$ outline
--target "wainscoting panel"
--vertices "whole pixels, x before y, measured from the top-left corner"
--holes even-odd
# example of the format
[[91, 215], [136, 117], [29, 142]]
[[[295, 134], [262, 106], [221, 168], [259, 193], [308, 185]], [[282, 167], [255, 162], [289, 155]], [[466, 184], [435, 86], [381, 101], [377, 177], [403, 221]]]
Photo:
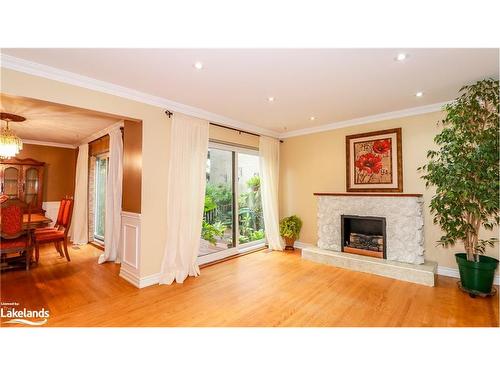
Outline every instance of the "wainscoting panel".
[[45, 211], [45, 216], [46, 216], [52, 220], [52, 222], [49, 226], [54, 224], [55, 223], [57, 219], [60, 202], [61, 201], [48, 201], [42, 203], [42, 207], [46, 212]]
[[120, 276], [130, 282], [135, 286], [140, 287], [139, 282], [140, 254], [141, 228], [141, 214], [122, 211], [121, 236], [121, 247], [122, 259], [120, 272]]

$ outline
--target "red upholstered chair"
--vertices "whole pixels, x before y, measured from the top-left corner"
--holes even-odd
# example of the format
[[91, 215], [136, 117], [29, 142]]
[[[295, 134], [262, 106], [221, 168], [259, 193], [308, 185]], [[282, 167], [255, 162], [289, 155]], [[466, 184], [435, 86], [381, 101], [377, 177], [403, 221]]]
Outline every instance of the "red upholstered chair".
[[[58, 212], [58, 215], [53, 227], [51, 227], [39, 228], [35, 229], [35, 235], [39, 235], [43, 233], [47, 233], [49, 231], [57, 230], [61, 229], [64, 212], [65, 207], [67, 200], [67, 198], [65, 198], [61, 200]], [[64, 256], [62, 250], [61, 245], [59, 242], [55, 244], [56, 249], [60, 255], [60, 256]]]
[[62, 255], [61, 244], [64, 248], [64, 253], [67, 260], [70, 261], [70, 257], [68, 251], [68, 234], [72, 216], [73, 206], [73, 198], [63, 199], [61, 203], [55, 226], [52, 228], [45, 228], [35, 231], [34, 237], [35, 239], [35, 259], [37, 263], [39, 259], [39, 245], [45, 243], [53, 243], [60, 254]]
[[31, 225], [31, 204], [27, 207], [28, 220], [25, 226], [23, 228], [23, 217], [26, 205], [26, 204], [19, 200], [13, 199], [11, 200], [7, 200], [1, 203], [1, 224], [0, 235], [1, 239], [0, 244], [0, 251], [2, 263], [7, 260], [7, 254], [14, 253], [24, 253], [26, 264], [26, 270], [29, 270], [32, 254], [33, 247]]

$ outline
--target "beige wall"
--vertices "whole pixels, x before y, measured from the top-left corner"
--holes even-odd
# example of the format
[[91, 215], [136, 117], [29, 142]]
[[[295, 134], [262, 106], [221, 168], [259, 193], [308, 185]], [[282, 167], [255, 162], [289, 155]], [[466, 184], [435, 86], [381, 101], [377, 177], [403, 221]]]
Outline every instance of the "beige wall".
[[59, 201], [67, 195], [74, 195], [74, 185], [76, 165], [76, 149], [29, 144], [24, 144], [22, 150], [16, 157], [22, 159], [31, 158], [45, 163], [43, 185], [43, 201]]
[[[402, 127], [403, 174], [404, 193], [422, 193], [427, 208], [434, 190], [425, 188], [425, 184], [416, 169], [426, 163], [426, 151], [435, 148], [433, 139], [440, 129], [436, 124], [442, 118], [442, 114], [440, 112], [378, 122], [286, 139], [281, 145], [280, 164], [280, 217], [296, 214], [302, 218], [304, 223], [300, 238], [301, 242], [316, 244], [317, 238], [316, 201], [313, 192], [345, 192], [345, 136], [364, 132]], [[441, 266], [457, 268], [453, 255], [460, 247], [444, 249], [435, 245], [441, 234], [439, 227], [433, 224], [428, 207], [425, 211], [425, 243], [426, 259], [437, 261]], [[488, 254], [499, 258], [498, 243], [494, 248], [488, 250]], [[493, 233], [487, 232], [488, 237]]]
[[115, 96], [11, 70], [1, 68], [1, 91], [8, 94], [22, 96], [54, 102], [107, 113], [143, 121], [142, 158], [142, 185], [141, 200], [142, 222], [141, 253], [141, 266], [140, 273], [141, 277], [149, 276], [160, 271], [160, 263], [162, 258], [165, 239], [164, 230], [166, 223], [165, 213], [166, 209], [167, 169], [168, 164], [169, 132], [171, 121], [164, 113], [164, 109]]

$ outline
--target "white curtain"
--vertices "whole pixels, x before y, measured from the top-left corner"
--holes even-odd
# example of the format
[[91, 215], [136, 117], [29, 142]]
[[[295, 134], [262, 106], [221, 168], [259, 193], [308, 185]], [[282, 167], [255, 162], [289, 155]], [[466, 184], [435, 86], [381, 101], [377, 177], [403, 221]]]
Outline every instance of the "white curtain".
[[208, 148], [208, 135], [209, 125], [207, 121], [175, 113], [171, 128], [170, 153], [168, 179], [166, 241], [160, 276], [160, 284], [171, 284], [174, 280], [180, 284], [189, 276], [199, 276], [200, 270], [196, 262], [199, 251], [204, 202], [206, 178], [206, 163]]
[[105, 211], [105, 246], [105, 250], [98, 260], [99, 264], [110, 261], [120, 262], [120, 245], [121, 223], [122, 193], [123, 163], [123, 146], [122, 133], [119, 127], [109, 131], [109, 153], [108, 170], [106, 188]]
[[71, 229], [70, 233], [73, 244], [80, 245], [86, 244], [88, 241], [88, 166], [88, 151], [89, 149], [88, 144], [84, 144], [79, 147], [77, 160], [75, 186], [74, 203], [72, 218]]
[[261, 195], [264, 221], [266, 238], [269, 249], [274, 250], [283, 250], [279, 230], [278, 188], [279, 184], [279, 140], [274, 138], [260, 136], [259, 148], [261, 181]]

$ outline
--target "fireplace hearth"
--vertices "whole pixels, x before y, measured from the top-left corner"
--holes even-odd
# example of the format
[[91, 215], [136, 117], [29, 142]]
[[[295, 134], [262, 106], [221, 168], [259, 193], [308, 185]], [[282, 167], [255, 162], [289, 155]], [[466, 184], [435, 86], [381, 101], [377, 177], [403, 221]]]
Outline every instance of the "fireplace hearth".
[[380, 217], [345, 215], [341, 215], [341, 251], [348, 253], [356, 254], [386, 259], [386, 223], [385, 218]]

